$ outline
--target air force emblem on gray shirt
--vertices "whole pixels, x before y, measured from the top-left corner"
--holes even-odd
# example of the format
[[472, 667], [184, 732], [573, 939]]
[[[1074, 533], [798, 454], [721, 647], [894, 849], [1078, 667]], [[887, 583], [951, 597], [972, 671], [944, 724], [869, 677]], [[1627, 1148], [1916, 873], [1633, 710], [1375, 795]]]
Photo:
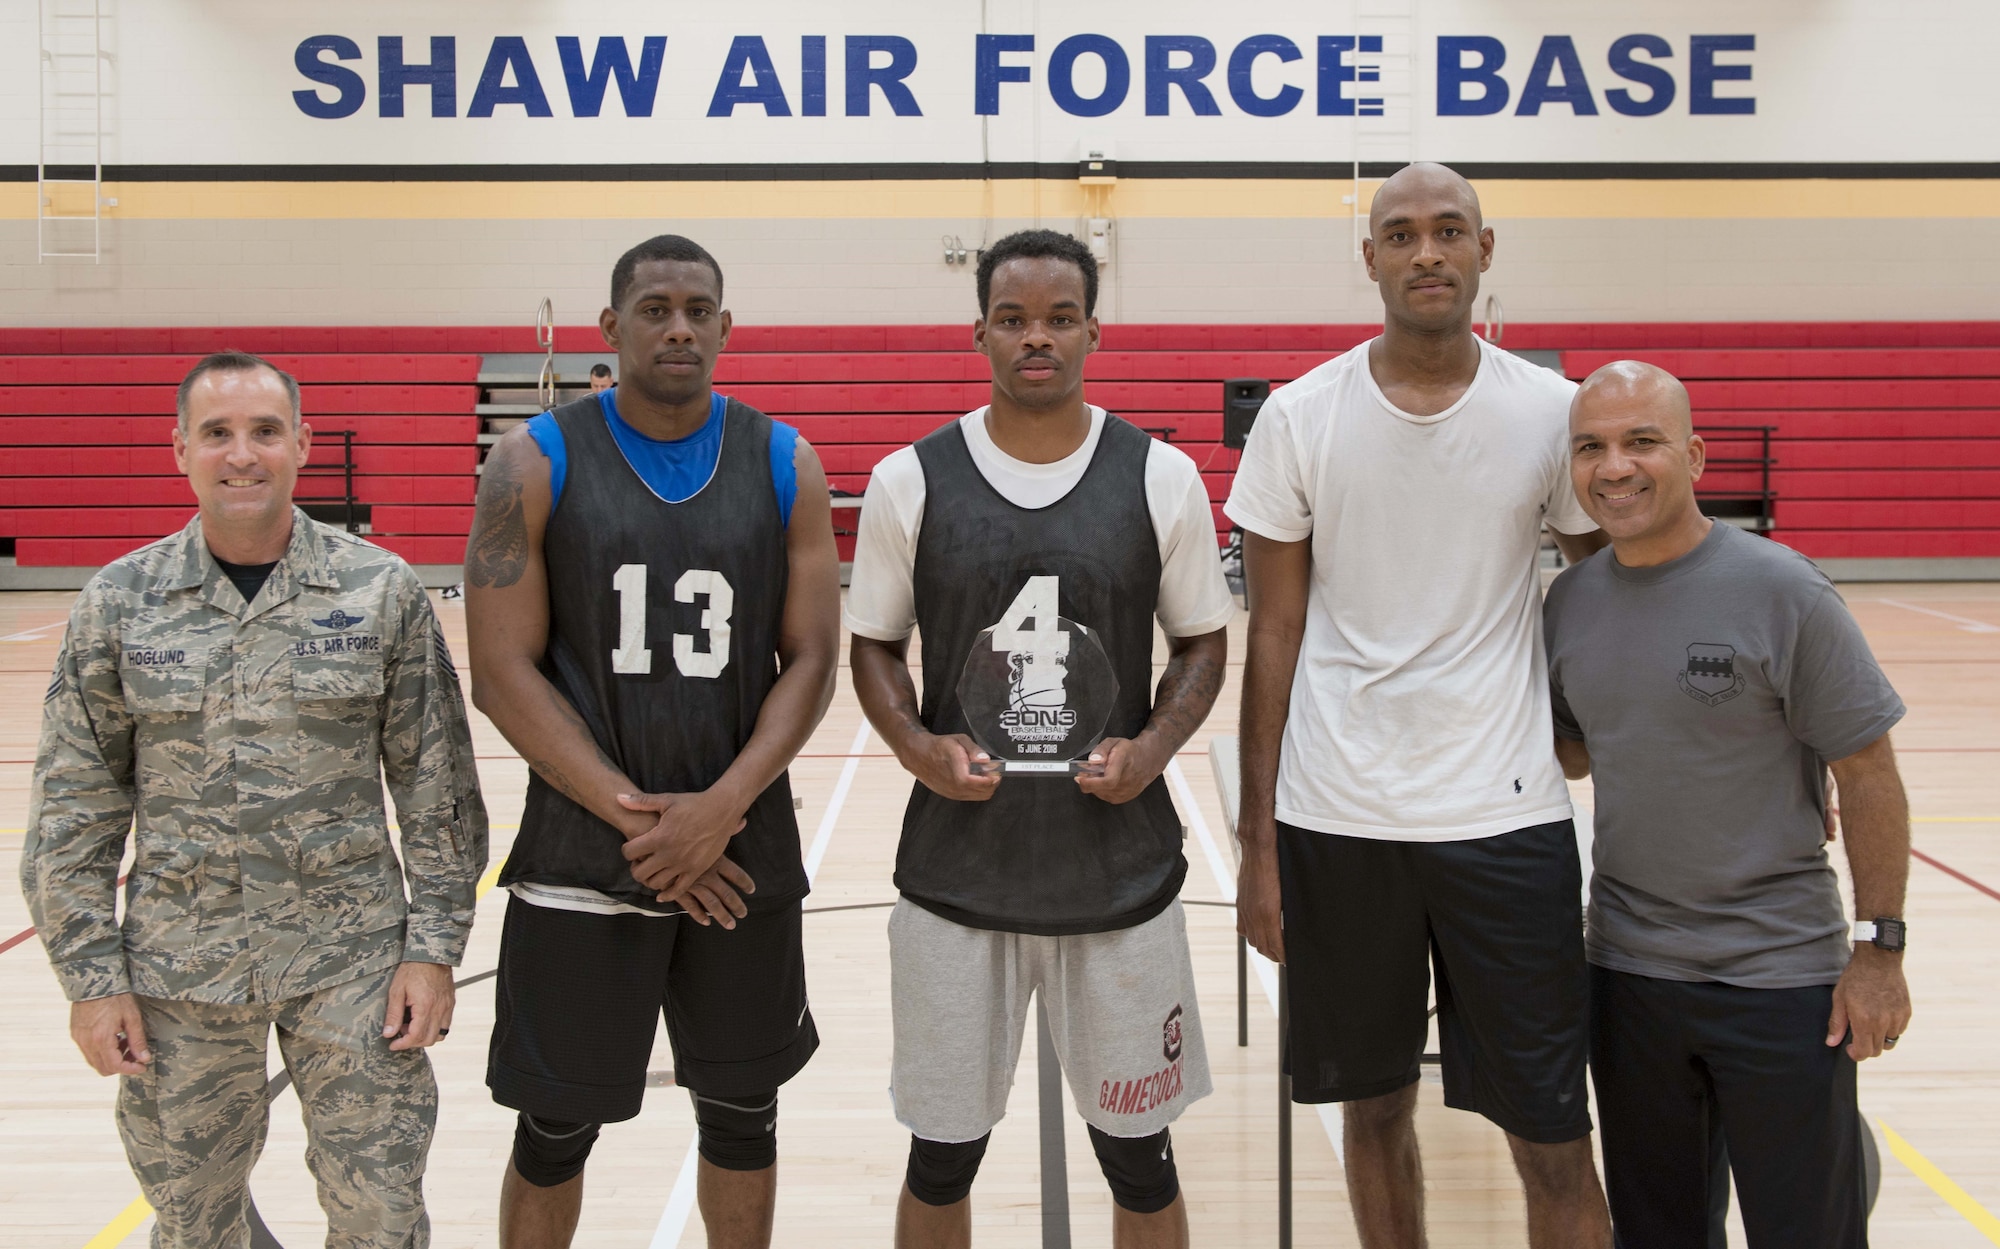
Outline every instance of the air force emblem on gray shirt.
[[1735, 669], [1735, 651], [1732, 645], [1714, 643], [1696, 643], [1688, 646], [1686, 667], [1678, 676], [1679, 687], [1692, 698], [1711, 707], [1733, 699], [1745, 689], [1745, 680]]

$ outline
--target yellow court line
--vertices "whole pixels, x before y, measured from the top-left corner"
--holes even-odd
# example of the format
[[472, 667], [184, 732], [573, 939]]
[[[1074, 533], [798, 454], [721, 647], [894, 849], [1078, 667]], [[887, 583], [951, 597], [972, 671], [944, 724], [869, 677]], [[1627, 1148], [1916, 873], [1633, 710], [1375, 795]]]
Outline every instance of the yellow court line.
[[1878, 1120], [1878, 1124], [1896, 1157], [1931, 1188], [1940, 1197], [1995, 1245], [2000, 1247], [2000, 1221], [1893, 1130], [1884, 1121]]
[[115, 1249], [149, 1216], [153, 1213], [153, 1209], [144, 1197], [135, 1198], [126, 1209], [85, 1245], [82, 1249]]
[[[907, 180], [428, 182], [416, 178], [391, 182], [108, 182], [103, 189], [119, 203], [107, 214], [114, 219], [653, 219], [663, 197], [691, 207], [683, 214], [712, 219], [928, 219], [940, 217], [1106, 215], [1123, 218], [1304, 218], [1321, 220], [1368, 212], [1378, 181], [1365, 180], [1358, 205], [1340, 203], [1353, 184], [1344, 179], [1227, 179], [1221, 178], [1126, 179], [1097, 202], [1073, 179]], [[1488, 219], [1717, 219], [2000, 218], [2000, 179], [1773, 179], [1689, 179], [1475, 180]], [[0, 184], [0, 220], [36, 216], [35, 184]]]

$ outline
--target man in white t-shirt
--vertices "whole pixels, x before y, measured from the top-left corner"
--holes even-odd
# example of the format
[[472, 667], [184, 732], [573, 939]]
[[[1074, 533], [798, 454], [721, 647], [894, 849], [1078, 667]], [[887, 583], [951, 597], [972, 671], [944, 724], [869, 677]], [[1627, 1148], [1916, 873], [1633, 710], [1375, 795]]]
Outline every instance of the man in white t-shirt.
[[[913, 1135], [895, 1242], [906, 1249], [956, 1249], [970, 1244], [970, 1190], [992, 1129], [1004, 1114], [1031, 994], [1046, 1002], [1055, 1047], [1114, 1199], [1113, 1244], [1123, 1249], [1187, 1244], [1187, 1224], [1167, 1125], [1211, 1088], [1178, 892], [1186, 871], [1179, 819], [1161, 776], [1220, 691], [1234, 606], [1221, 576], [1210, 503], [1190, 457], [1083, 400], [1083, 361], [1098, 343], [1096, 262], [1081, 242], [1045, 229], [1003, 237], [982, 255], [975, 343], [993, 367], [992, 402], [878, 464], [865, 499], [847, 609], [856, 691], [874, 727], [916, 779], [898, 847], [895, 881], [902, 897], [891, 920], [894, 1112]], [[1011, 678], [1006, 712], [976, 726], [978, 692], [960, 697], [969, 658]], [[1021, 758], [999, 774], [974, 731], [1002, 754], [1089, 752], [1079, 776], [1056, 761]], [[906, 656], [912, 631], [922, 635], [922, 703]], [[1167, 664], [1153, 688], [1154, 621], [1167, 633]], [[1107, 660], [1116, 694], [1103, 695]]]
[[1434, 966], [1446, 1104], [1481, 1113], [1504, 1129], [1525, 1187], [1531, 1245], [1609, 1247], [1611, 1230], [1591, 1151], [1585, 1080], [1587, 981], [1579, 909], [1581, 878], [1570, 800], [1551, 748], [1551, 714], [1540, 631], [1539, 540], [1545, 524], [1573, 560], [1604, 544], [1568, 486], [1567, 410], [1575, 385], [1474, 337], [1470, 317], [1494, 245], [1471, 185], [1441, 165], [1412, 165], [1388, 180], [1375, 197], [1364, 254], [1387, 311], [1384, 333], [1277, 391], [1258, 415], [1226, 511], [1244, 530], [1251, 617], [1242, 716], [1240, 927], [1254, 946], [1290, 970], [1290, 1069], [1296, 1101], [1344, 1103], [1347, 1187], [1363, 1245], [1373, 1249], [1424, 1244], [1422, 1173], [1413, 1121], [1420, 1058], [1427, 1039], [1427, 972]]

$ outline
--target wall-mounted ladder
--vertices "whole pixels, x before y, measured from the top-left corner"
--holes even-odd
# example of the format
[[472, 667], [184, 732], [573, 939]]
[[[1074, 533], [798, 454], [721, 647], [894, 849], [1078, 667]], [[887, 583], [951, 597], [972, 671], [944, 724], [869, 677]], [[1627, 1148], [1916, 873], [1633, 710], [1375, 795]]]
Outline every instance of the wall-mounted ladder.
[[1361, 261], [1365, 214], [1362, 184], [1381, 180], [1364, 174], [1364, 166], [1403, 165], [1416, 159], [1418, 103], [1417, 0], [1355, 0], [1351, 28], [1357, 36], [1357, 47], [1349, 55], [1356, 74], [1349, 88], [1355, 100], [1350, 129], [1351, 143], [1352, 189], [1348, 200], [1352, 213], [1352, 256]]
[[104, 45], [101, 0], [37, 0], [39, 67], [37, 191], [38, 219], [38, 259], [85, 258], [102, 261], [103, 183], [105, 62], [110, 54]]

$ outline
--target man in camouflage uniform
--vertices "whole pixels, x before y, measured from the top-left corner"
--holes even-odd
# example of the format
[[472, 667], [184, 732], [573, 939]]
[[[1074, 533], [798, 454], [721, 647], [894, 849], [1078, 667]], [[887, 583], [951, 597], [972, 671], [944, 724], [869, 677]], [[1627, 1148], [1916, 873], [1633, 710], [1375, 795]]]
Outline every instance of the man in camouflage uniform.
[[[424, 1048], [445, 1034], [488, 842], [465, 711], [453, 664], [419, 580], [400, 558], [296, 511], [291, 494], [309, 448], [295, 381], [258, 358], [226, 353], [202, 360], [181, 384], [174, 452], [201, 505], [187, 528], [103, 568], [78, 596], [47, 695], [21, 875], [35, 923], [72, 1007], [71, 1034], [99, 1074], [122, 1074], [116, 1119], [133, 1168], [158, 1217], [153, 1249], [248, 1249], [248, 1176], [266, 1136], [266, 1043], [273, 1024], [303, 1111], [330, 1247], [424, 1247], [430, 1239], [420, 1186], [438, 1099]], [[401, 820], [402, 864], [393, 850], [382, 799], [385, 775]], [[122, 927], [114, 900], [129, 829], [133, 851]]]

